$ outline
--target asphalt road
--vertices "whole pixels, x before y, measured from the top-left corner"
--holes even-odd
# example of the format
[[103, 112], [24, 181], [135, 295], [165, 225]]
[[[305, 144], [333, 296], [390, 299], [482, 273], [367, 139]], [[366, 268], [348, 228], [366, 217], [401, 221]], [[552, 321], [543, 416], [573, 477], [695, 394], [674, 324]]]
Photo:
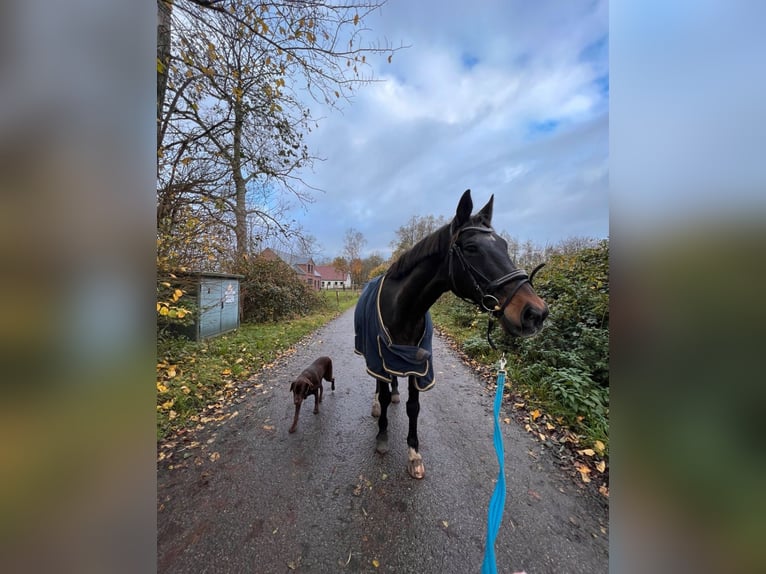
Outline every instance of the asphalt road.
[[[484, 555], [488, 503], [499, 471], [492, 442], [492, 391], [436, 336], [434, 340], [436, 386], [421, 396], [419, 438], [427, 476], [418, 482], [406, 472], [407, 449], [406, 384], [400, 404], [389, 407], [389, 454], [375, 453], [376, 420], [369, 416], [375, 381], [366, 374], [363, 359], [353, 353], [353, 309], [318, 331], [293, 354], [248, 382], [249, 392], [229, 408], [239, 414], [217, 426], [210, 426], [191, 437], [202, 446], [158, 464], [158, 571], [164, 573], [326, 573], [333, 572], [460, 573], [479, 573]], [[587, 494], [556, 466], [550, 453], [513, 421], [503, 426], [507, 488], [505, 510], [496, 545], [497, 569], [499, 573], [599, 573], [608, 571], [607, 508]], [[294, 414], [289, 382], [320, 354], [333, 357], [336, 391], [327, 382], [319, 415], [312, 414], [313, 396], [303, 407], [296, 433], [287, 434]]]

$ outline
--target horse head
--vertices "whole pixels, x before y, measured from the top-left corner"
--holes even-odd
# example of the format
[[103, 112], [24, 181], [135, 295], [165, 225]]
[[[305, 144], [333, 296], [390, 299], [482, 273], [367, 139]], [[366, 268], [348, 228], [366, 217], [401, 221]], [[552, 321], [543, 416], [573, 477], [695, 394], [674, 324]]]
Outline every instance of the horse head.
[[498, 318], [504, 330], [512, 336], [530, 336], [539, 332], [548, 313], [547, 304], [536, 294], [531, 282], [540, 265], [528, 275], [525, 270], [517, 268], [509, 256], [507, 242], [495, 232], [491, 225], [494, 195], [478, 213], [471, 215], [473, 205], [469, 190], [465, 191], [459, 202], [455, 216], [450, 225], [450, 246], [448, 267], [451, 289], [457, 296], [475, 303]]

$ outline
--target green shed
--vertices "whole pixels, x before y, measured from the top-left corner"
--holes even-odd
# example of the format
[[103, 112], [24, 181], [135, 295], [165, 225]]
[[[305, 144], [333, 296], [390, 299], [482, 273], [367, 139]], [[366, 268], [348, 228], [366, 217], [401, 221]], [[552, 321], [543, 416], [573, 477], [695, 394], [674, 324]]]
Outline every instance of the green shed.
[[208, 272], [194, 272], [177, 276], [182, 280], [186, 294], [194, 306], [195, 311], [192, 325], [178, 328], [178, 332], [193, 340], [202, 340], [235, 330], [239, 327], [240, 309], [240, 280], [244, 277], [240, 275]]

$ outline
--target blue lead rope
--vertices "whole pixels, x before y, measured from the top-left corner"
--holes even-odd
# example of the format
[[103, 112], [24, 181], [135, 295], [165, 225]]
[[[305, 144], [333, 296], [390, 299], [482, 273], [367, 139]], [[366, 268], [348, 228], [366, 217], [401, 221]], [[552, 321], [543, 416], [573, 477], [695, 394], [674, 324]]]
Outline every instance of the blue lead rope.
[[498, 374], [496, 394], [494, 402], [494, 431], [493, 440], [499, 466], [498, 479], [492, 496], [489, 503], [488, 516], [487, 541], [485, 549], [485, 553], [481, 571], [482, 574], [497, 574], [495, 554], [495, 541], [502, 518], [504, 508], [506, 491], [506, 484], [504, 470], [504, 450], [499, 420], [499, 416], [502, 400], [506, 373], [505, 368], [506, 360], [504, 354], [500, 361], [500, 367]]

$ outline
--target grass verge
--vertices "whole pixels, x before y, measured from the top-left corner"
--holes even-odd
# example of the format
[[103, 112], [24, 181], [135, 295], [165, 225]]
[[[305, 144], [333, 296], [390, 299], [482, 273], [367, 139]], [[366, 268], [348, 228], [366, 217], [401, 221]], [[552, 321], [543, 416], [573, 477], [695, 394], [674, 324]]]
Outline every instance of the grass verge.
[[159, 337], [157, 351], [157, 437], [160, 441], [183, 428], [204, 422], [206, 412], [216, 409], [238, 382], [242, 382], [284, 354], [300, 340], [353, 306], [358, 298], [358, 293], [329, 291], [321, 294], [327, 299], [322, 309], [309, 315], [287, 319], [279, 322], [258, 324], [244, 323], [237, 331], [204, 341], [198, 342], [168, 337]]

